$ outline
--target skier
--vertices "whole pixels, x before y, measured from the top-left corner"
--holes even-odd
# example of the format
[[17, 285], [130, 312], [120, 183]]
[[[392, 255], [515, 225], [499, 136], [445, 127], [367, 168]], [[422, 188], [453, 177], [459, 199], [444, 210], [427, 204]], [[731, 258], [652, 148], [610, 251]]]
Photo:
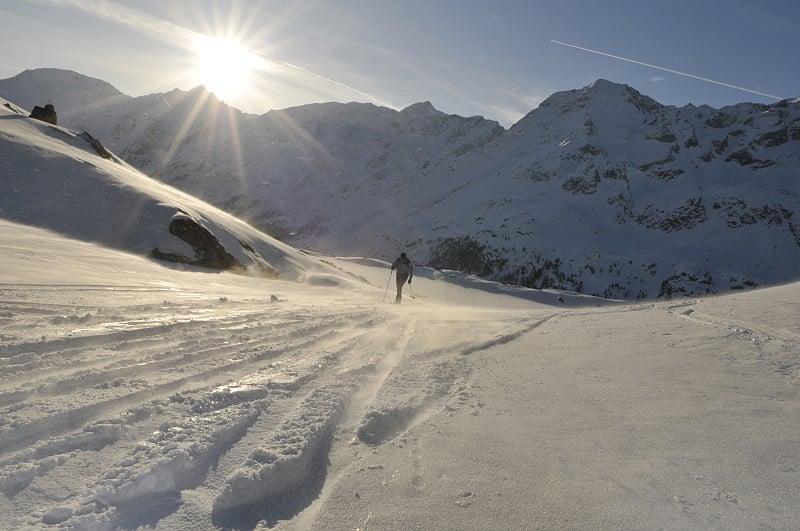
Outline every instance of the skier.
[[395, 303], [400, 303], [402, 298], [402, 288], [407, 280], [410, 285], [413, 277], [413, 265], [404, 252], [391, 264], [391, 269], [396, 271], [396, 279], [397, 293]]

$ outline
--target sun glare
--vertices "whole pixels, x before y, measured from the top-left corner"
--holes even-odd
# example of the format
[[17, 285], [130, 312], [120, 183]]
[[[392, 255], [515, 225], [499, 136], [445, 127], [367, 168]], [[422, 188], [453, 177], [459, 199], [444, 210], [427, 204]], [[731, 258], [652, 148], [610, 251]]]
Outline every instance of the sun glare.
[[194, 44], [196, 57], [195, 68], [195, 77], [198, 83], [203, 85], [220, 99], [228, 101], [235, 98], [247, 90], [250, 86], [254, 73], [258, 70], [263, 68], [266, 62], [255, 53], [233, 39], [203, 36], [196, 36]]

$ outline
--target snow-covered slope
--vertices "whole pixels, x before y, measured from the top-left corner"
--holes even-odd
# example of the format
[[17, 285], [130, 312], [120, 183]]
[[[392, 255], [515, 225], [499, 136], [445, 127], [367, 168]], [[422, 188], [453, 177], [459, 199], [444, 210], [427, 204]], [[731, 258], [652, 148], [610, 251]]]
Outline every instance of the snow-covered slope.
[[123, 94], [109, 83], [71, 71], [53, 68], [44, 68], [33, 70], [27, 70], [13, 77], [2, 81], [2, 96], [25, 109], [32, 109], [37, 105], [43, 106], [48, 103], [58, 103], [58, 108], [66, 119], [71, 122], [84, 110], [105, 108], [126, 103], [133, 99]]
[[[270, 112], [261, 116], [245, 115], [223, 104], [201, 88], [82, 106], [61, 105], [55, 92], [37, 97], [32, 79], [50, 78], [52, 71], [34, 71], [0, 82], [0, 94], [27, 94], [23, 105], [54, 103], [65, 124], [72, 120], [141, 170], [238, 215], [293, 245], [341, 254], [392, 257], [402, 248], [420, 262], [526, 286], [562, 288], [621, 299], [709, 293], [796, 280], [800, 258], [800, 228], [796, 221], [800, 191], [800, 102], [789, 100], [772, 105], [742, 104], [725, 108], [664, 106], [626, 86], [600, 80], [584, 88], [555, 94], [507, 131], [490, 120], [445, 115], [424, 102], [399, 111], [363, 104], [318, 104]], [[62, 92], [101, 92], [102, 82], [88, 78], [69, 79]]]
[[177, 263], [221, 269], [230, 269], [273, 278], [302, 279], [309, 272], [325, 270], [324, 266], [294, 249], [267, 236], [219, 209], [144, 175], [111, 153], [93, 136], [28, 118], [26, 112], [4, 100], [0, 100], [0, 170], [4, 191], [0, 196], [0, 217], [18, 223], [45, 228], [79, 240], [93, 242], [115, 249]]
[[[800, 232], [796, 217], [800, 207], [800, 106], [786, 102], [769, 106], [746, 104], [724, 109], [664, 107], [626, 86], [600, 81], [584, 89], [555, 94], [480, 153], [457, 160], [455, 173], [477, 176], [467, 185], [416, 217], [412, 235], [424, 226], [447, 227], [446, 237], [468, 237], [473, 249], [463, 242], [444, 239], [439, 247], [431, 245], [433, 256], [443, 255], [442, 263], [463, 248], [475, 255], [474, 262], [490, 275], [526, 285], [562, 287], [623, 298], [705, 293], [797, 279], [800, 256]], [[463, 225], [454, 226], [453, 217]]]
[[140, 257], [0, 218], [0, 529], [13, 531], [59, 529], [91, 530], [370, 529], [794, 529], [800, 516], [800, 357], [800, 284], [700, 300], [615, 304], [591, 298], [549, 295], [550, 305], [536, 304], [546, 293], [470, 280], [419, 268], [405, 304], [382, 303], [388, 264], [376, 260], [330, 258], [331, 263], [357, 281], [323, 285], [165, 268]]
[[[677, 528], [730, 529], [741, 527], [792, 529], [800, 517], [800, 414], [800, 305], [800, 283], [721, 297], [636, 304], [503, 285], [419, 266], [402, 305], [385, 302], [391, 277], [385, 260], [313, 256], [287, 247], [205, 203], [137, 172], [90, 135], [33, 120], [13, 104], [0, 101], [0, 434], [0, 529], [158, 530], [420, 528], [449, 529], [614, 529]], [[197, 262], [215, 242], [242, 267], [269, 274], [270, 279], [193, 267], [168, 267], [147, 257], [156, 248], [180, 261]], [[463, 197], [477, 199], [484, 182], [463, 183]], [[208, 237], [203, 244], [181, 232], [183, 226]], [[420, 208], [418, 223], [437, 209]]]

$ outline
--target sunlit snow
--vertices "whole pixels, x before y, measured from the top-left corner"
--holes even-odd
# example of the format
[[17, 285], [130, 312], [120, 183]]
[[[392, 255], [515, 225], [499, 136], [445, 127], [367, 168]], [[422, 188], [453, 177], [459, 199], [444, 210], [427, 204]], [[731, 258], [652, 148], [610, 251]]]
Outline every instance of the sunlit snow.
[[[0, 242], [0, 529], [265, 529], [656, 529], [794, 528], [800, 516], [800, 283], [721, 297], [632, 304], [556, 292], [518, 289], [419, 266], [401, 305], [392, 304], [389, 257], [366, 258], [305, 255], [249, 230], [200, 202], [148, 181], [131, 169], [88, 153], [75, 138], [9, 112], [0, 117], [0, 169], [5, 187]], [[164, 228], [177, 201], [230, 245], [244, 237], [263, 261], [286, 273], [280, 278], [263, 278], [160, 263], [142, 257], [152, 239], [178, 247]], [[136, 238], [114, 238], [89, 224], [91, 204], [73, 199], [90, 196], [112, 226], [130, 218], [131, 208], [103, 205], [97, 192], [111, 181], [148, 203], [155, 194], [165, 209], [138, 221], [152, 224]], [[74, 185], [58, 184], [80, 207], [59, 214], [55, 223], [42, 207], [50, 190], [25, 188], [12, 169], [55, 179], [68, 169]], [[74, 162], [97, 178], [82, 177]], [[63, 220], [81, 219], [79, 231]]]

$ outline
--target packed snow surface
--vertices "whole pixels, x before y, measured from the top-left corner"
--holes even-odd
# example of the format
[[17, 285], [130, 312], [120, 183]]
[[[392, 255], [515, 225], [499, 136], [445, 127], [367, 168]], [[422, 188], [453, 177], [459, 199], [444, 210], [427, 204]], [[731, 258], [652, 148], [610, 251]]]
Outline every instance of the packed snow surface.
[[800, 284], [715, 298], [629, 304], [558, 293], [521, 290], [420, 267], [400, 306], [392, 304], [394, 287], [387, 262], [353, 258], [309, 257], [332, 265], [339, 275], [313, 276], [306, 282], [258, 279], [191, 268], [178, 269], [32, 227], [0, 221], [0, 529], [402, 529], [665, 528], [677, 529], [794, 528], [800, 516]]

